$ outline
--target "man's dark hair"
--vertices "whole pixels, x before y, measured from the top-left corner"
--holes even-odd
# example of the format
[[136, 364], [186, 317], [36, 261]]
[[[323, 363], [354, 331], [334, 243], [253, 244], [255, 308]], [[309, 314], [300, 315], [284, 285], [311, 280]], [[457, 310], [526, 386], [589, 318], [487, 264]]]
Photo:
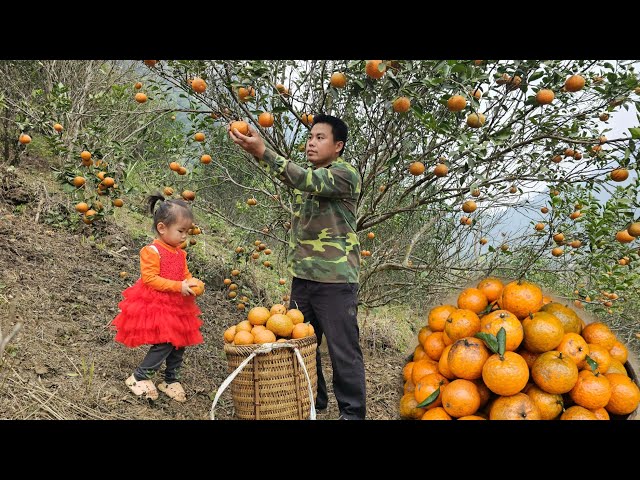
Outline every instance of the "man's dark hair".
[[335, 142], [340, 141], [344, 142], [343, 147], [339, 153], [339, 155], [342, 155], [346, 144], [348, 133], [348, 127], [344, 121], [336, 117], [329, 115], [323, 114], [319, 114], [314, 117], [313, 124], [314, 125], [321, 123], [325, 123], [331, 125], [333, 137]]

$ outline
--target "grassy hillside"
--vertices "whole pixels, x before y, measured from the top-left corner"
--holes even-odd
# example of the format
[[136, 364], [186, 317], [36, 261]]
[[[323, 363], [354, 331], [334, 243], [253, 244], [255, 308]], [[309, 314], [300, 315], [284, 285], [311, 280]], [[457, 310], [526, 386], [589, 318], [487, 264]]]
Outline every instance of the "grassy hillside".
[[[0, 318], [3, 335], [8, 335], [17, 324], [21, 328], [7, 345], [0, 369], [0, 418], [13, 419], [54, 418], [59, 419], [208, 419], [213, 397], [228, 373], [222, 342], [223, 330], [245, 318], [226, 297], [226, 290], [222, 282], [236, 259], [234, 232], [220, 229], [220, 225], [196, 213], [204, 232], [189, 250], [189, 268], [207, 283], [206, 293], [197, 300], [203, 312], [205, 343], [187, 349], [183, 374], [189, 400], [181, 406], [163, 396], [153, 404], [136, 399], [123, 383], [146, 352], [146, 348], [128, 349], [114, 342], [109, 323], [117, 313], [122, 290], [133, 283], [139, 274], [138, 250], [152, 239], [150, 218], [127, 208], [120, 209], [97, 230], [68, 217], [67, 210], [73, 210], [69, 197], [60, 191], [45, 160], [28, 157], [17, 169], [0, 164], [2, 183], [0, 190], [0, 272]], [[415, 331], [420, 322], [403, 309], [388, 308], [360, 314], [363, 347], [365, 351], [369, 397], [368, 413], [370, 418], [387, 419], [396, 418], [403, 358], [415, 345]], [[277, 303], [285, 289], [278, 284], [278, 271], [250, 265], [243, 269], [243, 281], [255, 304]], [[232, 396], [227, 390], [216, 407], [216, 419], [232, 418]], [[337, 418], [337, 409], [333, 399], [324, 418]], [[330, 380], [330, 366], [327, 361], [326, 371]]]

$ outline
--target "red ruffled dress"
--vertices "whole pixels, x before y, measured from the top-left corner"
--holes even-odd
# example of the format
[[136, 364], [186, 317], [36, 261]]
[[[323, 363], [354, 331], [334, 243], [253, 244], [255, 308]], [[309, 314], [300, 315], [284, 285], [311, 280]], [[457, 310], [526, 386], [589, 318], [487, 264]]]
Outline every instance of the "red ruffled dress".
[[[122, 292], [124, 299], [118, 305], [121, 311], [112, 322], [112, 326], [117, 330], [115, 340], [129, 347], [135, 347], [146, 344], [170, 343], [175, 347], [181, 347], [203, 343], [203, 338], [199, 328], [203, 323], [199, 316], [202, 312], [195, 302], [195, 297], [191, 295], [183, 296], [180, 292], [156, 290], [144, 283], [142, 277], [133, 285]], [[185, 278], [186, 264], [186, 252], [179, 248], [172, 251], [165, 247], [162, 242], [153, 242], [160, 256], [160, 278], [182, 282]]]

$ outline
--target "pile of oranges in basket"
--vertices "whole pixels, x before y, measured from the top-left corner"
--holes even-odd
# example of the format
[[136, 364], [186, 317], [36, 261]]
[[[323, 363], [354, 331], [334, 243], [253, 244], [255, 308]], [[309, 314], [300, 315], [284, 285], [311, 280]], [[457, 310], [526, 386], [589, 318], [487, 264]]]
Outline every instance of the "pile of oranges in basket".
[[250, 308], [246, 319], [226, 329], [224, 333], [224, 341], [236, 345], [247, 345], [277, 342], [285, 342], [291, 339], [303, 338], [314, 334], [314, 327], [309, 323], [304, 323], [304, 315], [299, 309], [288, 309], [283, 304], [273, 304], [270, 309], [260, 306]]

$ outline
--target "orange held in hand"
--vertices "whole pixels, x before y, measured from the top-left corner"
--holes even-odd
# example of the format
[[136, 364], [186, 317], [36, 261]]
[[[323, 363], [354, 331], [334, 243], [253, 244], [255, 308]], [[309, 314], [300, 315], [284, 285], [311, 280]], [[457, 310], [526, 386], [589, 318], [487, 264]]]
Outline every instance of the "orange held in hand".
[[205, 284], [201, 280], [194, 278], [193, 277], [190, 281], [190, 289], [197, 295], [195, 296], [199, 296], [203, 294], [205, 289]]
[[242, 121], [233, 121], [230, 126], [230, 130], [235, 133], [234, 130], [236, 130], [240, 133], [244, 135], [248, 135], [249, 133], [249, 126], [246, 122]]

